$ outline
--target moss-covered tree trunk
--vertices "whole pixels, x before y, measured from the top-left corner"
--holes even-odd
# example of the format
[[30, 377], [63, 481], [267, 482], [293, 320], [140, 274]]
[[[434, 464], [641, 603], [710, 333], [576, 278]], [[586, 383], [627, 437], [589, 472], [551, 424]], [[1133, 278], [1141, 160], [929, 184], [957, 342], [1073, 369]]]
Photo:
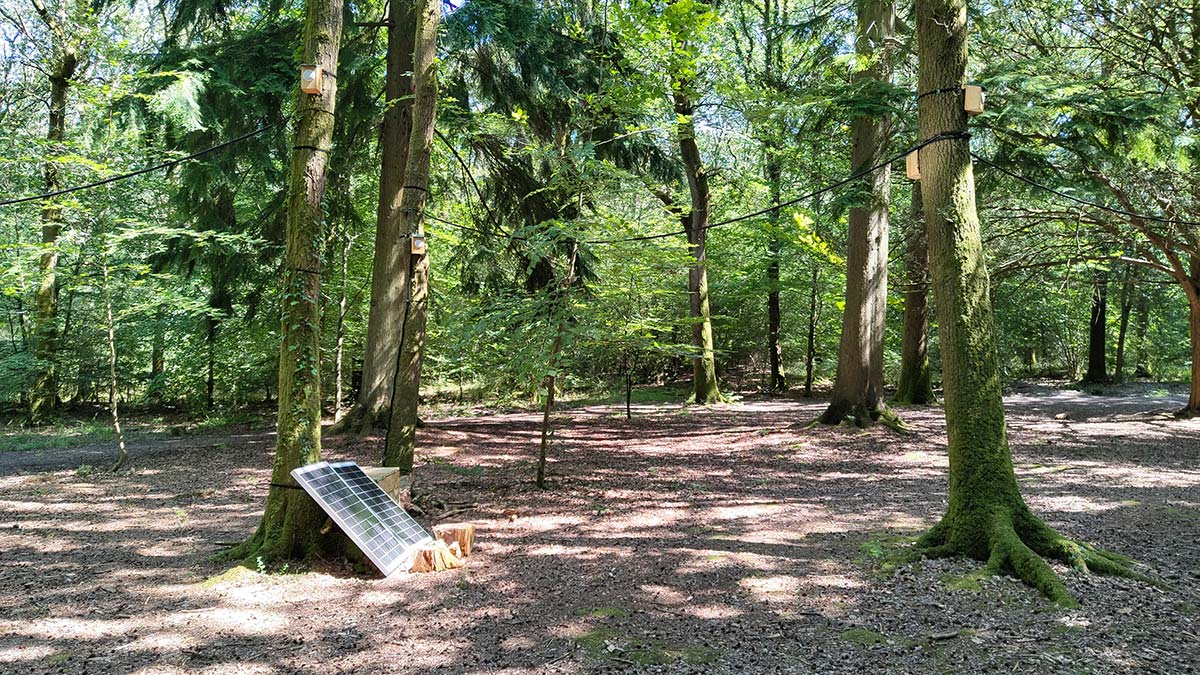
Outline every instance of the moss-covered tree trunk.
[[[40, 424], [54, 417], [58, 401], [58, 385], [56, 367], [58, 337], [58, 295], [57, 272], [59, 256], [59, 238], [63, 225], [63, 210], [55, 200], [48, 200], [41, 209], [42, 249], [39, 261], [39, 281], [35, 296], [34, 353], [38, 361], [37, 377], [29, 396], [31, 421]], [[48, 74], [50, 89], [46, 155], [44, 166], [44, 186], [47, 193], [61, 188], [58, 170], [58, 158], [66, 153], [65, 136], [68, 93], [80, 64], [78, 49], [68, 40], [65, 16], [54, 16], [38, 2], [37, 7], [54, 42], [52, 70]]]
[[1103, 273], [1097, 277], [1094, 285], [1091, 300], [1088, 347], [1088, 365], [1083, 381], [1090, 383], [1102, 383], [1107, 381], [1106, 339], [1107, 335], [1107, 277]]
[[707, 277], [706, 250], [707, 231], [709, 223], [710, 195], [707, 170], [702, 161], [696, 139], [694, 119], [695, 107], [691, 99], [690, 81], [679, 81], [673, 89], [673, 102], [678, 121], [677, 126], [678, 143], [689, 187], [691, 211], [687, 222], [687, 236], [694, 262], [689, 271], [690, 314], [692, 321], [693, 347], [697, 354], [693, 358], [693, 400], [699, 404], [717, 403], [722, 399], [715, 370], [715, 355]]
[[406, 294], [407, 262], [405, 255], [409, 242], [404, 237], [399, 218], [413, 117], [413, 64], [419, 2], [415, 0], [397, 0], [389, 4], [385, 89], [386, 105], [380, 131], [381, 168], [367, 332], [363, 360], [361, 383], [355, 403], [333, 431], [348, 430], [364, 433], [388, 418], [391, 402], [396, 360]]
[[[883, 395], [883, 344], [886, 319], [890, 169], [885, 167], [862, 178], [858, 188], [857, 205], [851, 208], [849, 220], [846, 293], [836, 378], [829, 406], [819, 419], [823, 424], [836, 424], [845, 421], [864, 427], [888, 414]], [[855, 76], [858, 81], [879, 83], [866, 91], [881, 91], [892, 79], [892, 56], [895, 38], [895, 6], [892, 0], [860, 0], [858, 4], [858, 32], [856, 50], [859, 55], [871, 60], [870, 65]], [[857, 173], [880, 162], [887, 151], [891, 125], [890, 114], [864, 114], [857, 115], [852, 124], [852, 165]]]
[[290, 474], [293, 468], [319, 461], [321, 448], [321, 414], [319, 321], [321, 303], [320, 286], [324, 221], [323, 200], [335, 120], [336, 76], [342, 27], [342, 0], [308, 0], [302, 57], [305, 62], [319, 65], [331, 76], [323, 77], [321, 94], [307, 94], [299, 91], [287, 202], [287, 236], [283, 294], [282, 342], [279, 363], [279, 391], [276, 452], [264, 514], [255, 536], [232, 552], [235, 557], [251, 560], [260, 557], [265, 561], [306, 558], [317, 552], [323, 543], [319, 530], [325, 518], [319, 506], [295, 483]]
[[384, 466], [396, 466], [405, 474], [412, 474], [418, 413], [420, 380], [425, 340], [429, 284], [429, 256], [412, 254], [411, 236], [422, 232], [429, 180], [430, 159], [436, 119], [437, 87], [436, 43], [440, 12], [440, 0], [423, 0], [418, 15], [413, 66], [414, 105], [408, 157], [400, 207], [395, 214], [399, 231], [405, 239], [400, 254], [406, 298], [401, 330], [402, 339], [398, 341], [388, 435], [383, 460]]
[[905, 404], [927, 405], [935, 402], [931, 372], [929, 365], [927, 336], [929, 280], [928, 275], [928, 249], [920, 182], [914, 181], [912, 185], [912, 196], [908, 235], [904, 259], [906, 280], [900, 372], [894, 401], [898, 403]]
[[[1081, 569], [1116, 574], [1133, 575], [1118, 556], [1064, 539], [1034, 516], [1023, 500], [1015, 478], [1006, 430], [987, 272], [976, 208], [973, 172], [968, 139], [957, 137], [929, 144], [919, 152], [934, 296], [939, 324], [949, 457], [949, 492], [947, 513], [918, 543], [916, 551], [929, 556], [961, 554], [985, 561], [990, 572], [1008, 571], [1065, 605], [1074, 602], [1065, 586], [1041, 556], [1059, 558]], [[919, 99], [919, 126], [921, 139], [964, 132], [967, 125], [961, 94], [967, 63], [967, 0], [923, 0], [916, 4], [919, 47], [919, 91], [951, 90]]]

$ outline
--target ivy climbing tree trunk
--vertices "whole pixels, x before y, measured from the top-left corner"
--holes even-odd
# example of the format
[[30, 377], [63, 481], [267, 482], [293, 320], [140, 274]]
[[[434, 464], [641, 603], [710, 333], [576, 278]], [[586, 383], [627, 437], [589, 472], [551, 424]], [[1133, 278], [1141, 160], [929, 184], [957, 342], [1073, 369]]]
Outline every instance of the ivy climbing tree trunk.
[[440, 18], [440, 0], [423, 0], [418, 14], [413, 65], [414, 98], [409, 151], [400, 206], [395, 214], [398, 230], [403, 238], [400, 253], [404, 274], [401, 280], [406, 290], [405, 306], [400, 339], [396, 346], [389, 424], [383, 465], [400, 467], [401, 473], [412, 474], [418, 413], [420, 380], [424, 349], [429, 287], [429, 263], [427, 255], [412, 253], [411, 237], [422, 233], [429, 181], [430, 161], [435, 128], [438, 90], [436, 54], [438, 25]]
[[1124, 558], [1062, 537], [1037, 518], [1024, 503], [1016, 481], [1007, 438], [987, 272], [975, 202], [974, 178], [961, 93], [954, 93], [964, 85], [967, 60], [967, 0], [923, 0], [916, 4], [919, 50], [919, 92], [943, 91], [919, 99], [919, 130], [923, 140], [943, 134], [959, 134], [920, 149], [923, 200], [929, 239], [930, 266], [939, 326], [949, 457], [949, 503], [942, 520], [919, 540], [913, 555], [946, 556], [959, 554], [987, 561], [988, 572], [1010, 572], [1058, 603], [1074, 604], [1070, 592], [1041, 556], [1057, 558], [1084, 570], [1135, 577]]
[[[850, 209], [848, 241], [846, 294], [836, 378], [829, 406], [819, 419], [824, 424], [851, 422], [858, 426], [866, 426], [882, 418], [892, 421], [883, 396], [883, 345], [886, 315], [890, 168], [886, 167], [863, 177], [859, 190], [858, 204]], [[858, 4], [858, 32], [856, 50], [859, 55], [870, 60], [870, 66], [857, 74], [857, 81], [878, 84], [863, 91], [878, 93], [892, 80], [892, 55], [895, 38], [895, 6], [892, 0], [860, 0]], [[891, 115], [863, 113], [854, 118], [852, 127], [853, 143], [852, 164], [856, 173], [879, 163], [886, 153], [891, 130]]]
[[264, 514], [255, 536], [231, 552], [234, 557], [251, 561], [258, 557], [265, 561], [306, 558], [321, 550], [323, 542], [319, 529], [325, 517], [320, 508], [295, 482], [289, 473], [296, 467], [319, 461], [321, 448], [320, 345], [319, 341], [321, 249], [324, 238], [324, 213], [322, 205], [326, 184], [327, 162], [335, 124], [336, 74], [342, 27], [342, 0], [307, 0], [302, 57], [306, 63], [318, 64], [330, 77], [323, 77], [320, 94], [299, 93], [287, 201], [287, 235], [284, 279], [282, 335], [279, 364], [277, 446]]
[[699, 404], [717, 403], [721, 398], [715, 367], [715, 355], [707, 277], [707, 231], [709, 224], [710, 194], [706, 168], [703, 164], [696, 139], [694, 119], [695, 109], [689, 90], [691, 83], [685, 79], [676, 82], [673, 91], [673, 102], [678, 121], [676, 127], [680, 151], [689, 188], [691, 210], [687, 221], [687, 236], [694, 262], [689, 271], [689, 291], [693, 344], [696, 354], [693, 358], [693, 400]]
[[385, 88], [386, 105], [380, 131], [381, 168], [367, 332], [360, 385], [356, 402], [333, 431], [350, 430], [365, 433], [387, 418], [391, 399], [405, 298], [404, 284], [407, 277], [407, 263], [403, 255], [409, 242], [404, 238], [399, 218], [413, 117], [413, 59], [417, 29], [418, 0], [397, 0], [389, 4]]
[[928, 296], [929, 290], [928, 267], [928, 242], [924, 218], [920, 182], [914, 181], [912, 185], [912, 205], [904, 260], [907, 286], [904, 297], [904, 315], [900, 370], [895, 400], [899, 404], [927, 405], [935, 402], [931, 373], [928, 357]]
[[[38, 361], [36, 379], [30, 395], [30, 420], [35, 423], [44, 423], [54, 416], [58, 401], [58, 385], [56, 369], [58, 338], [58, 319], [57, 306], [58, 294], [57, 271], [59, 256], [59, 238], [63, 225], [63, 209], [57, 201], [47, 200], [41, 209], [42, 249], [39, 261], [39, 280], [35, 297], [35, 355]], [[67, 25], [66, 2], [60, 4], [56, 13], [39, 1], [35, 0], [34, 5], [50, 36], [52, 45], [48, 76], [50, 87], [46, 156], [43, 169], [45, 190], [50, 193], [61, 188], [58, 170], [58, 157], [66, 154], [65, 139], [68, 94], [81, 64], [80, 51]]]
[[1107, 336], [1107, 277], [1103, 273], [1096, 278], [1092, 293], [1089, 326], [1088, 355], [1088, 365], [1083, 381], [1090, 383], [1103, 383], [1107, 380], [1106, 340]]

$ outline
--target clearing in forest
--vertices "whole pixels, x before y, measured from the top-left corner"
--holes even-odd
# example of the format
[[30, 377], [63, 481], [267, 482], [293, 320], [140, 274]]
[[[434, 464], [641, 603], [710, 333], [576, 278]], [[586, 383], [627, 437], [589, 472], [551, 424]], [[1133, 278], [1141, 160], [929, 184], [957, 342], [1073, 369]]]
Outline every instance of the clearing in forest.
[[[464, 570], [384, 579], [356, 576], [343, 569], [232, 571], [211, 560], [223, 543], [243, 539], [260, 518], [274, 445], [271, 433], [250, 427], [216, 435], [131, 442], [133, 471], [116, 475], [77, 471], [92, 447], [0, 452], [0, 673], [575, 673], [623, 670], [654, 672], [1188, 672], [1200, 667], [1200, 541], [1200, 422], [1164, 419], [1180, 395], [1097, 397], [1080, 392], [1030, 388], [1006, 398], [1018, 478], [1029, 505], [1058, 531], [1134, 556], [1168, 587], [1057, 570], [1082, 606], [1064, 611], [1012, 578], [979, 576], [980, 564], [962, 559], [926, 561], [888, 572], [879, 563], [883, 552], [929, 527], [944, 509], [946, 467], [944, 422], [938, 409], [904, 409], [912, 433], [800, 428], [824, 409], [823, 402], [760, 400], [702, 408], [640, 404], [629, 421], [616, 406], [592, 405], [563, 412], [552, 455], [550, 491], [531, 486], [539, 418], [535, 413], [435, 419], [421, 433], [418, 479], [462, 519], [479, 525], [477, 548]], [[326, 456], [374, 464], [382, 439], [352, 442], [338, 436]]]

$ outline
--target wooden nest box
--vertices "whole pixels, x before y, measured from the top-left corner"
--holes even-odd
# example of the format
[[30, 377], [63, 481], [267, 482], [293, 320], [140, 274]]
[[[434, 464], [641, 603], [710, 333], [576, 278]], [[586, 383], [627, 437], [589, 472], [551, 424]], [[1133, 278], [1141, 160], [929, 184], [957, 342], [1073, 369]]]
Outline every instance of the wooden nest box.
[[986, 96], [986, 92], [982, 86], [974, 85], [966, 85], [963, 90], [964, 96], [964, 110], [971, 116], [979, 115], [985, 111]]
[[300, 67], [300, 87], [302, 92], [309, 94], [320, 94], [322, 91], [323, 70], [321, 66], [313, 64], [302, 64]]
[[912, 151], [906, 157], [906, 175], [909, 180], [918, 181], [920, 180], [920, 176], [918, 151]]

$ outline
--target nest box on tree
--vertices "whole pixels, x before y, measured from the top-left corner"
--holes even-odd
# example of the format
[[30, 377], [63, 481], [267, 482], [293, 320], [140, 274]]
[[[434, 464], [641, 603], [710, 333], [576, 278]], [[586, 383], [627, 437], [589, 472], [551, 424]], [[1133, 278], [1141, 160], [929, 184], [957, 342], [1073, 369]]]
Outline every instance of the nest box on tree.
[[322, 86], [323, 70], [321, 66], [313, 64], [304, 64], [300, 66], [300, 87], [302, 92], [309, 94], [320, 94], [322, 90]]

